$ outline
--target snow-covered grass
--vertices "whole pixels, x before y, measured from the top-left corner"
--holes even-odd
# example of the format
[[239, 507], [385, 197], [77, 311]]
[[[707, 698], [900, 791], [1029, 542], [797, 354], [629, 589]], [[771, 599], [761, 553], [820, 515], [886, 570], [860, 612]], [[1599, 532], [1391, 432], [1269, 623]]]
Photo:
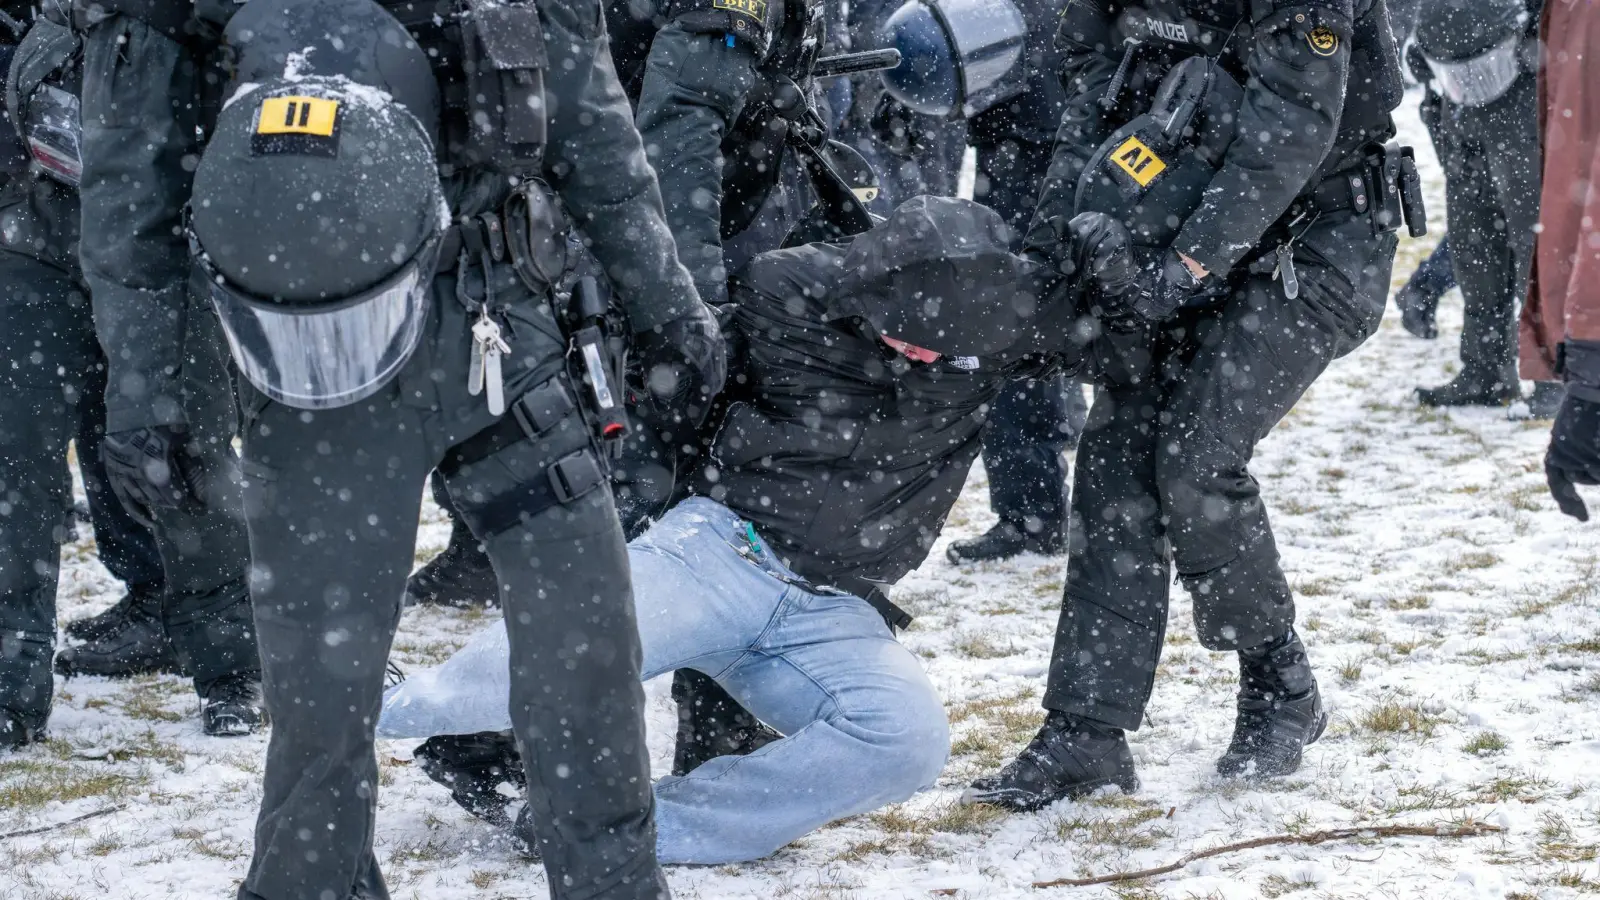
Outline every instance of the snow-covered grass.
[[[1544, 491], [1540, 463], [1547, 424], [1509, 422], [1500, 410], [1433, 412], [1416, 407], [1410, 389], [1445, 379], [1453, 364], [1460, 305], [1447, 300], [1441, 341], [1414, 341], [1391, 315], [1373, 341], [1335, 366], [1262, 446], [1254, 470], [1263, 485], [1299, 605], [1299, 621], [1335, 721], [1296, 776], [1263, 786], [1222, 783], [1211, 768], [1231, 729], [1234, 659], [1197, 646], [1187, 598], [1177, 595], [1148, 725], [1132, 737], [1144, 784], [1134, 797], [1111, 794], [1021, 817], [954, 805], [967, 780], [1004, 762], [1035, 730], [1063, 578], [1063, 560], [1029, 556], [1005, 565], [951, 567], [941, 545], [896, 594], [920, 616], [904, 640], [924, 659], [953, 720], [955, 755], [937, 788], [909, 802], [824, 829], [758, 864], [669, 871], [679, 898], [1081, 897], [1094, 898], [1560, 898], [1600, 892], [1600, 535], [1558, 515]], [[180, 678], [156, 677], [117, 683], [84, 678], [60, 685], [50, 744], [0, 759], [0, 834], [122, 804], [115, 813], [41, 835], [0, 840], [0, 899], [211, 898], [230, 896], [248, 861], [265, 738], [213, 740], [200, 736], [192, 692]], [[410, 742], [380, 744], [382, 783], [377, 849], [396, 899], [533, 898], [545, 895], [542, 869], [526, 864], [410, 765]], [[1117, 888], [1033, 890], [1031, 881], [1159, 865], [1197, 848], [1258, 836], [1357, 824], [1458, 822], [1471, 819], [1505, 827], [1505, 835], [1461, 840], [1409, 839], [1256, 850], [1199, 863], [1173, 876]], [[396, 656], [406, 667], [434, 664], [490, 619], [481, 613], [410, 610], [403, 620]], [[68, 548], [60, 600], [63, 618], [86, 614], [113, 600], [116, 588], [83, 541]], [[953, 514], [944, 540], [972, 535], [992, 522], [980, 469]], [[659, 770], [668, 766], [673, 716], [664, 683], [649, 688], [652, 743]], [[430, 506], [418, 559], [442, 548], [448, 530]], [[1443, 193], [1413, 117], [1406, 124], [1426, 163], [1439, 219]], [[1427, 246], [1407, 243], [1396, 272], [1406, 274]]]

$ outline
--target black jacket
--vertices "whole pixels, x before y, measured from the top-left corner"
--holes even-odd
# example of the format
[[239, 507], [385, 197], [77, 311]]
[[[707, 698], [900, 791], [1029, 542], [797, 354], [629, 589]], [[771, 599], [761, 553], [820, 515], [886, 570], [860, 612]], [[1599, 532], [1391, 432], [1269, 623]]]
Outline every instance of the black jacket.
[[[1065, 360], [1060, 354], [946, 358], [931, 364], [915, 364], [887, 348], [869, 322], [841, 310], [852, 305], [834, 289], [846, 273], [842, 244], [816, 244], [761, 255], [732, 282], [725, 331], [730, 343], [729, 405], [692, 487], [750, 520], [793, 570], [816, 585], [836, 587], [869, 599], [895, 625], [911, 621], [881, 593], [920, 564], [931, 549], [980, 449], [980, 434], [994, 396], [1010, 379], [1044, 374]], [[1066, 348], [1070, 340], [1060, 332], [1053, 345]]]
[[[1148, 109], [1154, 91], [1175, 60], [1202, 53], [1220, 58], [1222, 66], [1246, 89], [1237, 124], [1239, 137], [1230, 146], [1200, 208], [1185, 223], [1174, 247], [1222, 276], [1245, 258], [1300, 194], [1316, 186], [1323, 177], [1360, 163], [1369, 144], [1390, 140], [1395, 132], [1390, 114], [1402, 97], [1398, 57], [1382, 0], [1071, 0], [1062, 16], [1058, 40], [1063, 56], [1061, 76], [1069, 95], [1035, 225], [1051, 216], [1073, 214], [1078, 179], [1089, 159], [1114, 130]], [[1121, 67], [1125, 71], [1118, 102], [1108, 111], [1101, 104]]]

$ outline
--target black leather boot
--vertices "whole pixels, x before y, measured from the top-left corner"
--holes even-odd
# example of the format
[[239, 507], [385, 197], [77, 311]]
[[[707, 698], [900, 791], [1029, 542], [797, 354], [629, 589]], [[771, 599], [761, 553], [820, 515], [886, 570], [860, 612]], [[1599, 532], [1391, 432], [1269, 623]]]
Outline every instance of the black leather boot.
[[1217, 761], [1217, 771], [1225, 777], [1265, 778], [1279, 777], [1293, 773], [1301, 764], [1303, 748], [1321, 738], [1329, 719], [1301, 640], [1292, 630], [1286, 638], [1255, 651], [1240, 651], [1240, 685], [1235, 729], [1227, 752]]
[[156, 672], [179, 672], [181, 668], [157, 610], [148, 608], [143, 604], [134, 601], [129, 606], [118, 628], [97, 639], [61, 650], [55, 658], [55, 671], [63, 676], [92, 675], [107, 677], [123, 677]]
[[152, 618], [159, 618], [160, 594], [133, 589], [128, 591], [112, 606], [97, 614], [68, 622], [64, 627], [66, 635], [75, 640], [87, 642], [105, 638], [119, 630], [135, 607], [139, 607]]
[[423, 604], [461, 608], [492, 606], [499, 602], [498, 583], [488, 555], [463, 523], [455, 521], [447, 548], [408, 579], [405, 600], [407, 606]]
[[206, 687], [202, 697], [202, 721], [204, 733], [209, 736], [241, 736], [253, 734], [267, 723], [259, 673], [241, 673], [222, 677]]
[[[419, 768], [431, 779], [450, 790], [452, 799], [472, 815], [503, 829], [511, 828], [512, 824], [507, 811], [510, 804], [525, 793], [526, 776], [515, 741], [509, 732], [485, 732], [466, 735], [442, 735], [431, 738], [418, 747], [413, 757]], [[510, 785], [513, 796], [507, 796], [499, 791], [501, 784]]]
[[43, 739], [43, 729], [30, 727], [23, 719], [4, 709], [0, 709], [0, 751], [17, 750]]
[[717, 757], [747, 755], [782, 737], [746, 710], [708, 676], [693, 670], [680, 670], [674, 675], [673, 697], [678, 706], [678, 728], [672, 774], [682, 776]]
[[1044, 555], [1058, 555], [1065, 551], [1065, 541], [1060, 533], [1032, 534], [1010, 522], [1002, 521], [977, 538], [953, 542], [947, 551], [947, 558], [954, 564], [958, 564], [1009, 559], [1026, 551]]
[[1137, 791], [1139, 784], [1131, 751], [1123, 731], [1058, 712], [1051, 712], [1042, 728], [1026, 748], [999, 773], [976, 780], [963, 795], [962, 802], [991, 804], [1022, 812], [1036, 811], [1064, 798], [1080, 798], [1107, 786], [1115, 786], [1127, 793]]
[[1520, 387], [1514, 372], [1482, 373], [1464, 370], [1449, 382], [1436, 388], [1417, 388], [1416, 394], [1420, 403], [1425, 406], [1436, 407], [1476, 406], [1505, 406], [1520, 397]]

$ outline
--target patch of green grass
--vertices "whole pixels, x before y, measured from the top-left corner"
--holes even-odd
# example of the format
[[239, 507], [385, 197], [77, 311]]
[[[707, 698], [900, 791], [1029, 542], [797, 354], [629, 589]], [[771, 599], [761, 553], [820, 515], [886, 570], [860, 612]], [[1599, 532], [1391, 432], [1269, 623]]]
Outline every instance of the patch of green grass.
[[1056, 823], [1056, 834], [1059, 839], [1077, 844], [1086, 842], [1126, 849], [1146, 849], [1154, 847], [1171, 834], [1168, 830], [1151, 824], [1165, 819], [1166, 812], [1158, 806], [1140, 804], [1131, 808], [1115, 809], [1104, 815], [1084, 815], [1075, 807], [1075, 814]]
[[1266, 877], [1259, 888], [1260, 896], [1267, 898], [1276, 898], [1292, 893], [1314, 889], [1319, 885], [1313, 881], [1301, 881], [1291, 880], [1275, 874]]
[[1002, 644], [992, 632], [978, 632], [963, 636], [954, 642], [953, 647], [957, 653], [968, 658], [981, 660], [1002, 658], [1014, 655], [1019, 652], [1015, 645], [1009, 642]]
[[1391, 609], [1402, 610], [1420, 610], [1430, 608], [1432, 600], [1427, 594], [1415, 593], [1402, 598], [1392, 598], [1388, 601], [1388, 605]]
[[147, 783], [145, 778], [107, 771], [105, 764], [78, 765], [34, 759], [0, 761], [0, 810], [15, 811], [29, 811], [43, 807], [53, 801], [65, 803], [92, 797], [114, 800], [121, 798], [129, 789]]
[[1537, 802], [1549, 796], [1555, 787], [1555, 783], [1548, 778], [1519, 771], [1511, 771], [1471, 787], [1477, 801], [1500, 803], [1515, 801], [1527, 803]]
[[1441, 721], [1439, 717], [1426, 711], [1416, 702], [1392, 698], [1380, 703], [1361, 714], [1357, 721], [1360, 726], [1372, 732], [1384, 734], [1406, 734], [1426, 739], [1431, 738]]
[[1463, 752], [1474, 755], [1491, 755], [1503, 752], [1508, 748], [1505, 739], [1494, 730], [1483, 730], [1474, 735], [1463, 747]]
[[1341, 664], [1336, 671], [1342, 682], [1349, 684], [1359, 681], [1363, 673], [1363, 664], [1361, 660], [1353, 658]]

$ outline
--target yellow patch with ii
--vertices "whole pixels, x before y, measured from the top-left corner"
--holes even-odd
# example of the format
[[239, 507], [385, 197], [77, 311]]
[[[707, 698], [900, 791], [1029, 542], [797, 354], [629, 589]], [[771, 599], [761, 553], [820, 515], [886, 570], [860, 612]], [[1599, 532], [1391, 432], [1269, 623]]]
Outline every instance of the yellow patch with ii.
[[1122, 169], [1142, 187], [1148, 187], [1150, 183], [1166, 169], [1166, 163], [1162, 160], [1146, 145], [1136, 137], [1128, 137], [1111, 155], [1112, 161]]
[[1332, 29], [1324, 25], [1318, 25], [1308, 33], [1307, 40], [1313, 52], [1320, 56], [1327, 57], [1334, 55], [1337, 51], [1339, 46], [1339, 37]]
[[765, 22], [767, 13], [767, 0], [712, 0], [712, 6], [717, 9], [727, 10], [740, 13]]
[[263, 99], [255, 133], [265, 135], [288, 134], [301, 134], [325, 137], [331, 137], [334, 133], [338, 117], [339, 101], [324, 98], [300, 96], [283, 96]]

